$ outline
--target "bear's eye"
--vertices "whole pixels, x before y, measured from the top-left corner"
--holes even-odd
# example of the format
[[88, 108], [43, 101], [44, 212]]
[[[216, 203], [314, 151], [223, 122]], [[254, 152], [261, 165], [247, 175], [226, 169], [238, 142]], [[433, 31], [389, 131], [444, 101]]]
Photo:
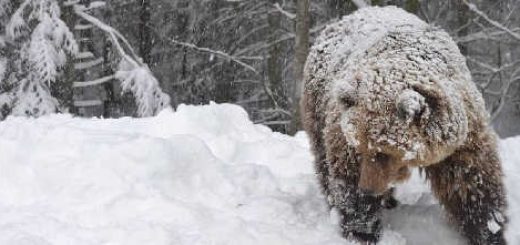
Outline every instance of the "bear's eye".
[[340, 102], [345, 108], [349, 108], [355, 106], [356, 104], [356, 100], [352, 97], [354, 96], [343, 96], [339, 98]]
[[406, 110], [400, 105], [398, 105], [397, 110], [397, 114], [398, 118], [402, 120], [406, 120], [408, 116]]
[[382, 153], [376, 153], [375, 158], [375, 162], [379, 164], [386, 164], [388, 163], [390, 159], [389, 155]]

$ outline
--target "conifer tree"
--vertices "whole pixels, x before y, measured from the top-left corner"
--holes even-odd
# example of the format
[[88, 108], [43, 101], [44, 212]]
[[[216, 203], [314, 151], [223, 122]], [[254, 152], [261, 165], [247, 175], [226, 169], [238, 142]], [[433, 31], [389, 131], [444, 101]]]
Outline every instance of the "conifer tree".
[[[79, 52], [77, 39], [62, 19], [60, 1], [56, 0], [24, 0], [18, 1], [0, 0], [0, 56], [0, 120], [9, 114], [14, 115], [39, 116], [60, 111], [69, 111], [61, 106], [51, 92], [57, 86], [73, 86], [75, 81], [67, 81], [64, 75], [64, 66], [85, 55], [85, 51]], [[118, 56], [114, 62], [119, 63], [112, 77], [119, 80], [123, 92], [127, 91], [133, 93], [137, 106], [136, 116], [149, 116], [154, 115], [169, 105], [169, 96], [162, 92], [157, 80], [148, 68], [135, 53], [124, 37], [117, 31], [86, 12], [86, 7], [78, 1], [63, 1], [62, 6], [72, 6], [75, 16], [81, 19], [105, 33], [117, 50]], [[103, 80], [92, 77], [92, 81], [82, 81], [89, 83], [98, 83]]]

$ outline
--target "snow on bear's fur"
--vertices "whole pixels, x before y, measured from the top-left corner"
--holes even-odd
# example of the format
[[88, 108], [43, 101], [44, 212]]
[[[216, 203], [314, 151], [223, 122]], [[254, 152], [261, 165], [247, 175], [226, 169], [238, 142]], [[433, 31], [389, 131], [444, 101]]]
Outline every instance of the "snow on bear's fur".
[[[391, 201], [391, 185], [409, 178], [409, 168], [418, 167], [424, 170], [438, 199], [472, 244], [505, 244], [502, 228], [506, 222], [502, 219], [505, 207], [501, 167], [496, 150], [495, 135], [488, 125], [488, 117], [482, 97], [471, 80], [471, 75], [457, 46], [447, 33], [423, 22], [415, 16], [395, 7], [369, 7], [360, 10], [325, 28], [311, 49], [305, 69], [305, 86], [302, 104], [304, 126], [310, 137], [315, 157], [318, 175], [330, 205], [338, 209], [342, 215], [344, 236], [364, 241], [376, 241], [379, 237], [381, 226], [379, 219], [380, 206]], [[487, 227], [490, 220], [497, 224], [491, 232]]]

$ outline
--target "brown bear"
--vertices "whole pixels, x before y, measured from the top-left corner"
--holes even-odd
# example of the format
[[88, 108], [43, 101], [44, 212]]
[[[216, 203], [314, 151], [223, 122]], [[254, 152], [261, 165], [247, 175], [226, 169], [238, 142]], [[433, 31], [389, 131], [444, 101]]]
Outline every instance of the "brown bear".
[[382, 207], [395, 204], [391, 196], [392, 185], [408, 179], [410, 168], [419, 168], [429, 181], [433, 192], [452, 220], [471, 244], [506, 244], [504, 233], [506, 221], [505, 211], [506, 205], [501, 166], [496, 146], [496, 136], [488, 124], [488, 117], [482, 97], [472, 80], [464, 59], [455, 43], [447, 33], [425, 23], [415, 16], [395, 7], [368, 7], [359, 10], [338, 22], [328, 25], [320, 34], [310, 52], [304, 73], [304, 92], [301, 103], [304, 127], [310, 138], [318, 176], [329, 205], [340, 212], [343, 236], [370, 244], [378, 242], [381, 232], [380, 214]]

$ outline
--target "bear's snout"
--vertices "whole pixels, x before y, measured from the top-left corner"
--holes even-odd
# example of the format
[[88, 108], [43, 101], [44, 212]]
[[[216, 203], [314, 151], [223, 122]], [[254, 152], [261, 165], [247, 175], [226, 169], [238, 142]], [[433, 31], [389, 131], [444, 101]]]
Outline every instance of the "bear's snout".
[[364, 194], [375, 195], [381, 195], [387, 190], [388, 190], [391, 184], [404, 181], [410, 176], [409, 167], [404, 163], [399, 161], [395, 161], [395, 158], [383, 153], [377, 153], [372, 157], [370, 157], [361, 163], [360, 169], [358, 186]]
[[385, 169], [381, 166], [373, 166], [380, 163], [368, 163], [366, 164], [362, 164], [360, 171], [360, 176], [358, 185], [362, 192], [366, 194], [375, 195], [379, 195], [386, 191], [388, 187], [389, 181], [389, 177], [387, 173], [385, 173]]

